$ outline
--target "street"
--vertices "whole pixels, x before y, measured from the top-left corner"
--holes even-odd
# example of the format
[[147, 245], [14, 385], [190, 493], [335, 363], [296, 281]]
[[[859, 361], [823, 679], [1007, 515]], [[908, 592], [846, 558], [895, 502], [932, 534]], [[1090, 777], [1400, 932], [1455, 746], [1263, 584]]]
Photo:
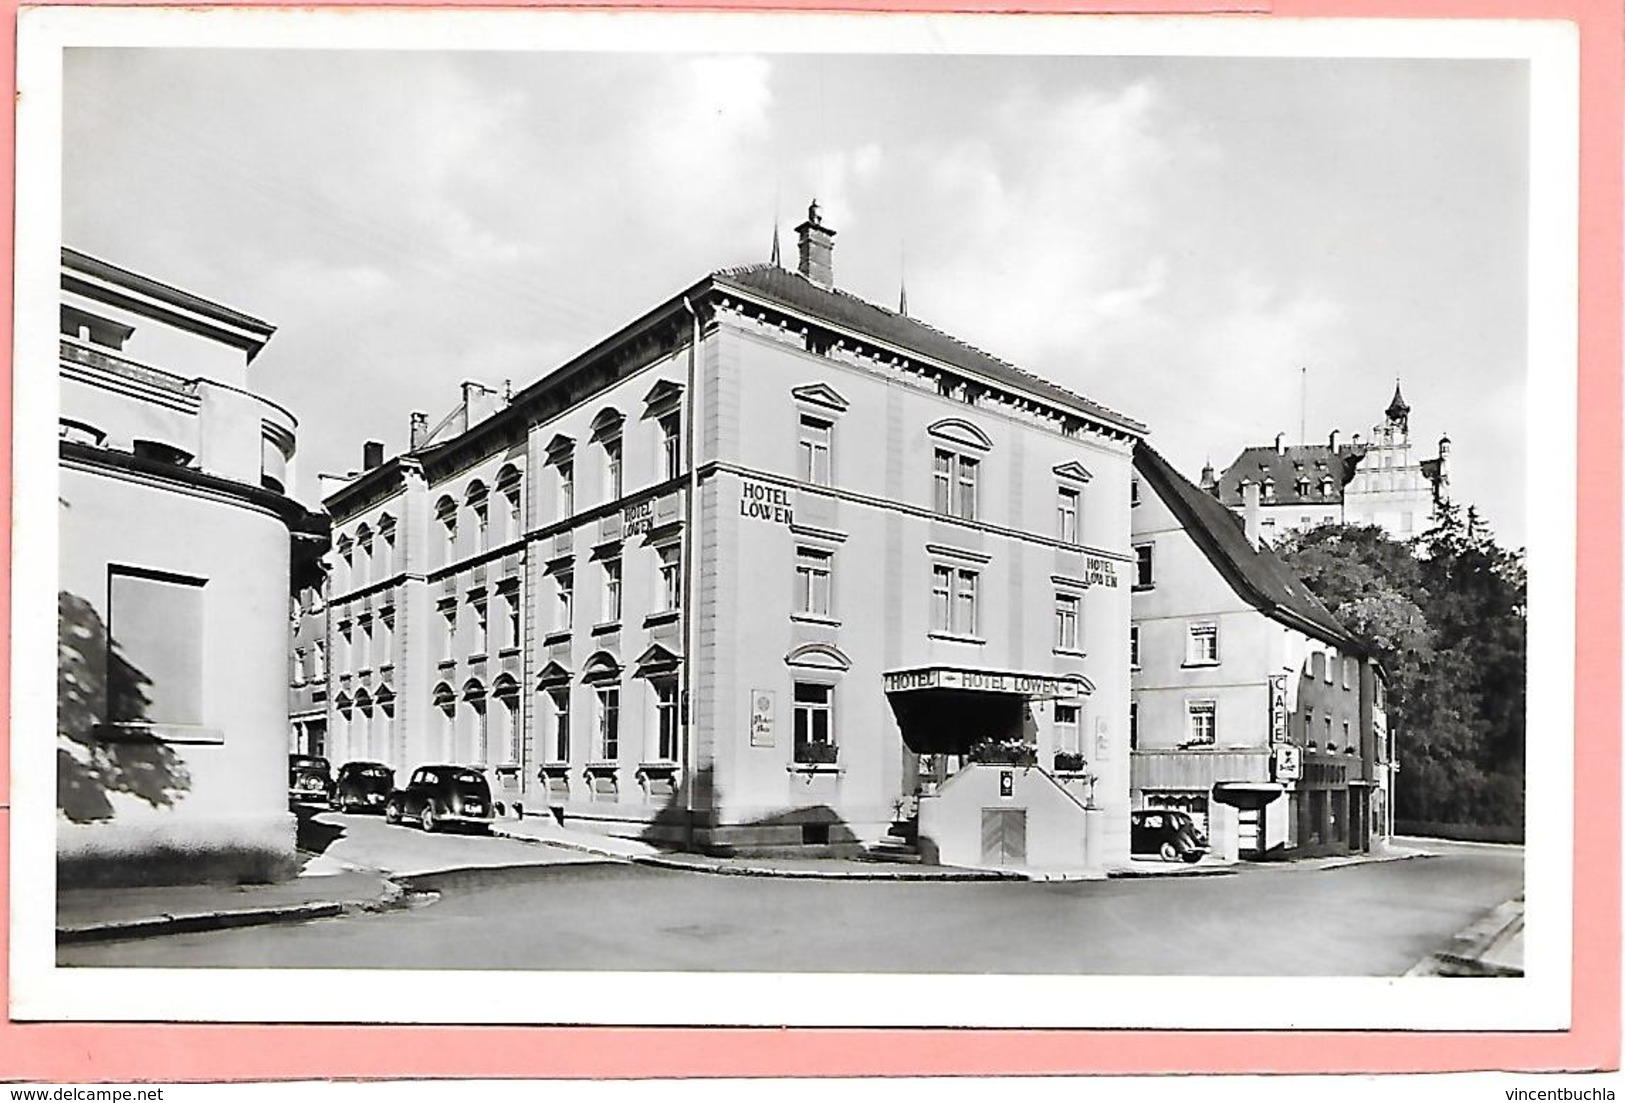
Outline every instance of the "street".
[[378, 854], [399, 847], [395, 870], [447, 869], [403, 878], [425, 903], [377, 915], [62, 948], [62, 965], [126, 966], [886, 972], [1285, 976], [1402, 974], [1469, 923], [1522, 889], [1523, 849], [1426, 842], [1435, 856], [1320, 870], [1285, 865], [1241, 867], [1227, 876], [1131, 878], [1084, 882], [896, 882], [723, 876], [640, 867], [503, 839], [432, 837], [357, 817], [323, 816], [345, 832], [328, 850]]

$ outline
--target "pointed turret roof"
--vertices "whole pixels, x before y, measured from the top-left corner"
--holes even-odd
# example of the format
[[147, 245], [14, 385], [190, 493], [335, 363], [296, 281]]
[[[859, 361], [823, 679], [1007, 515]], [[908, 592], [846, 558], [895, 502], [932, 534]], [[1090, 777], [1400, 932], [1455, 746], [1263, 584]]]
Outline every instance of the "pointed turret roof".
[[1385, 413], [1390, 420], [1396, 421], [1408, 415], [1410, 408], [1402, 396], [1399, 380], [1396, 378], [1396, 385], [1393, 397]]

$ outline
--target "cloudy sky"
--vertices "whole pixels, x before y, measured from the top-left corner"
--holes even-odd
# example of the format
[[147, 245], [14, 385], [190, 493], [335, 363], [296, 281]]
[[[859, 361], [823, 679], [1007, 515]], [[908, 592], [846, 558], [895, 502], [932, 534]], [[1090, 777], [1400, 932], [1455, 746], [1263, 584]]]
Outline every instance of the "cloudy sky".
[[1372, 431], [1400, 377], [1425, 454], [1450, 433], [1456, 497], [1478, 505], [1507, 546], [1524, 543], [1528, 73], [1520, 61], [741, 55], [70, 49], [65, 68], [64, 243], [268, 319], [279, 331], [253, 368], [252, 384], [300, 415], [300, 495], [315, 497], [315, 473], [355, 467], [365, 437], [404, 447], [410, 410], [445, 413], [465, 377], [523, 385], [713, 269], [767, 259], [775, 217], [791, 257], [794, 227], [815, 195], [837, 237], [836, 283], [862, 297], [895, 307], [904, 261], [911, 314], [1149, 424], [1152, 442], [1190, 476], [1282, 431], [1297, 441], [1305, 392], [1307, 438]]

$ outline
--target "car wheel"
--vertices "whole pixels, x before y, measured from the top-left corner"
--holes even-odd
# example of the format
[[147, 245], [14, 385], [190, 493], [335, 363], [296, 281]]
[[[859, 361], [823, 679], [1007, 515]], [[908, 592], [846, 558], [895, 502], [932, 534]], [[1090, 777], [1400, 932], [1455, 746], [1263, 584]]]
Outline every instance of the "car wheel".
[[432, 802], [424, 804], [420, 817], [420, 824], [423, 831], [427, 833], [434, 833], [438, 827]]
[[396, 802], [391, 802], [386, 805], [384, 815], [387, 823], [393, 825], [399, 825], [402, 821], [402, 812], [400, 807]]
[[1194, 864], [1200, 861], [1204, 854], [1204, 852], [1197, 850], [1189, 850], [1182, 856], [1184, 861], [1188, 864]]
[[1161, 858], [1165, 861], [1174, 861], [1178, 859], [1179, 855], [1175, 844], [1170, 841], [1164, 841], [1161, 845], [1159, 851]]

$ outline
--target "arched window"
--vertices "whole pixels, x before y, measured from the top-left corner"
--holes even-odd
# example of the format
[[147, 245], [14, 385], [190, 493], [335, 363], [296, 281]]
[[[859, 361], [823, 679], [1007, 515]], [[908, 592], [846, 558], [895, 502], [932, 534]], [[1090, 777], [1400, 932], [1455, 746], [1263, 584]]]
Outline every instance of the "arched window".
[[496, 484], [499, 495], [499, 506], [502, 518], [502, 527], [499, 537], [499, 542], [506, 543], [518, 539], [523, 533], [522, 519], [521, 478], [518, 469], [511, 465], [506, 465], [499, 471]]
[[477, 480], [470, 484], [465, 499], [467, 505], [472, 516], [474, 539], [473, 552], [477, 554], [486, 551], [489, 547], [489, 496], [485, 484]]
[[519, 761], [520, 724], [519, 705], [519, 685], [512, 676], [505, 673], [496, 678], [491, 694], [497, 699], [497, 711], [496, 749], [499, 756], [496, 761], [504, 765], [516, 765]]
[[443, 682], [437, 684], [433, 692], [433, 702], [440, 719], [440, 758], [447, 763], [456, 762], [455, 745], [456, 695], [449, 685]]
[[373, 535], [370, 527], [364, 523], [357, 529], [352, 582], [355, 587], [365, 587], [373, 578], [370, 568], [373, 549]]
[[396, 521], [390, 514], [380, 516], [374, 558], [375, 578], [381, 579], [390, 577], [396, 571]]
[[351, 539], [347, 534], [340, 536], [334, 548], [337, 554], [333, 572], [336, 590], [346, 593], [352, 586], [354, 547]]
[[487, 695], [484, 686], [476, 679], [471, 679], [463, 685], [463, 701], [469, 705], [469, 720], [462, 745], [459, 749], [463, 752], [457, 760], [459, 764], [486, 764], [490, 761], [489, 748], [489, 734], [487, 708]]
[[435, 511], [439, 530], [441, 555], [440, 560], [441, 565], [452, 562], [457, 556], [457, 503], [449, 496], [442, 496], [436, 503]]

